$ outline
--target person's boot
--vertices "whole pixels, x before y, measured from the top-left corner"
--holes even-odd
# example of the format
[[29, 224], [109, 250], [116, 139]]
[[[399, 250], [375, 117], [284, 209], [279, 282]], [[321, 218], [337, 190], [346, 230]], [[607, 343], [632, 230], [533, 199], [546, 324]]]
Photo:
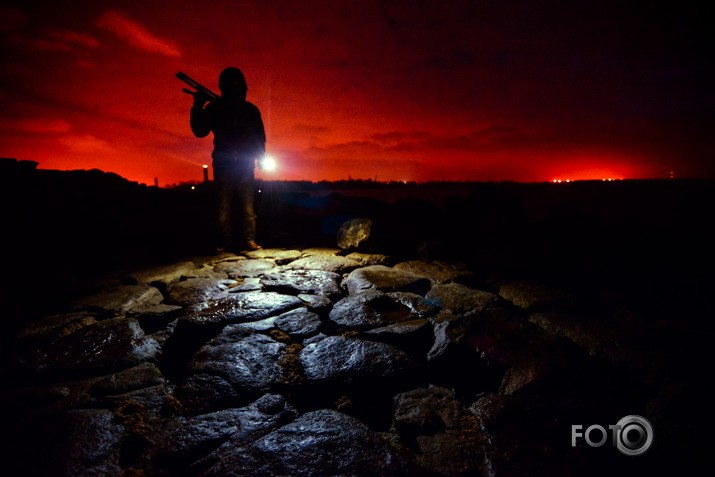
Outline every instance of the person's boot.
[[253, 251], [262, 250], [263, 248], [254, 241], [253, 240], [249, 240], [246, 245], [247, 249]]

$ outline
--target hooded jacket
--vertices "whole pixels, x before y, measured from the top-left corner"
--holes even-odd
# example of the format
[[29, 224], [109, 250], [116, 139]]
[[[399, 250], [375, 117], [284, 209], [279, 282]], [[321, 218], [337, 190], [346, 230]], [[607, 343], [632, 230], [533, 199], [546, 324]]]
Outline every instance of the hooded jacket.
[[259, 109], [251, 103], [245, 100], [245, 95], [229, 96], [223, 94], [220, 99], [211, 101], [203, 108], [196, 106], [191, 108], [190, 124], [192, 131], [196, 137], [205, 137], [212, 131], [214, 135], [213, 168], [219, 170], [225, 170], [238, 167], [254, 169], [254, 160], [265, 154], [265, 145], [266, 139], [264, 127]]

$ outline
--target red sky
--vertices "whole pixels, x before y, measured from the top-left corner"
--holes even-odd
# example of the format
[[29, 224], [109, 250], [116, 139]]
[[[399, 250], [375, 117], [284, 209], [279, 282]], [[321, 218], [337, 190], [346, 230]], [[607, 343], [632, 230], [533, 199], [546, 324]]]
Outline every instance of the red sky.
[[184, 0], [93, 2], [59, 0], [51, 2], [18, 2], [0, 6], [0, 156], [32, 160], [49, 169], [102, 169], [142, 183], [165, 185], [202, 178], [202, 165], [210, 162], [211, 138], [194, 139], [187, 124], [191, 100], [173, 74], [181, 70], [217, 92], [217, 75], [226, 65], [242, 68], [249, 84], [248, 99], [262, 110], [268, 138], [268, 152], [279, 160], [279, 169], [269, 177], [291, 180], [374, 178], [381, 180], [500, 180], [533, 181], [598, 178], [666, 178], [673, 169], [677, 177], [715, 177], [713, 160], [713, 46], [709, 19], [698, 7], [659, 2], [487, 1], [232, 1], [198, 2]]

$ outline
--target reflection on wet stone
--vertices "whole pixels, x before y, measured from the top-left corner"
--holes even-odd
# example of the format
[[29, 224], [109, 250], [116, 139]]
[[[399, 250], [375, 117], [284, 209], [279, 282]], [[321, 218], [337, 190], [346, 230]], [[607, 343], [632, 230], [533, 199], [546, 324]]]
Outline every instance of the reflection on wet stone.
[[[511, 475], [523, 465], [529, 474], [546, 460], [564, 454], [556, 436], [560, 428], [596, 410], [627, 409], [655, 389], [653, 409], [682, 402], [659, 389], [672, 385], [678, 363], [671, 353], [658, 353], [681, 335], [669, 328], [656, 329], [636, 319], [587, 315], [580, 301], [557, 288], [523, 281], [505, 281], [498, 294], [466, 285], [478, 282], [466, 267], [445, 262], [407, 260], [390, 267], [387, 255], [352, 253], [348, 259], [340, 249], [315, 248], [302, 250], [267, 249], [240, 256], [227, 255], [197, 264], [186, 262], [125, 275], [137, 285], [118, 284], [74, 302], [70, 311], [41, 318], [18, 331], [16, 349], [4, 360], [3, 375], [12, 391], [0, 393], [0, 405], [9, 416], [0, 431], [19, 436], [15, 450], [26, 460], [37, 436], [51, 458], [26, 467], [41, 473], [116, 475], [136, 471], [151, 475], [300, 475], [313, 473], [343, 475]], [[662, 337], [660, 349], [638, 342], [638, 336]], [[545, 437], [531, 435], [536, 427], [547, 429]], [[565, 470], [584, 469], [565, 460]], [[614, 309], [610, 300], [598, 310]], [[558, 416], [558, 425], [543, 417]], [[603, 391], [617, 386], [620, 394]], [[567, 308], [572, 314], [552, 312]]]

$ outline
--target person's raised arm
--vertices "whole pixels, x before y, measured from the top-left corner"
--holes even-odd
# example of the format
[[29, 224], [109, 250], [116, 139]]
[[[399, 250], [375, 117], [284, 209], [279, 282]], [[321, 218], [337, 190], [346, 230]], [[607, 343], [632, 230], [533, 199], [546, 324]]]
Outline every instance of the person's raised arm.
[[196, 137], [205, 137], [211, 132], [211, 123], [209, 111], [204, 107], [209, 100], [209, 96], [197, 91], [194, 95], [194, 101], [191, 108], [190, 121], [191, 130]]

